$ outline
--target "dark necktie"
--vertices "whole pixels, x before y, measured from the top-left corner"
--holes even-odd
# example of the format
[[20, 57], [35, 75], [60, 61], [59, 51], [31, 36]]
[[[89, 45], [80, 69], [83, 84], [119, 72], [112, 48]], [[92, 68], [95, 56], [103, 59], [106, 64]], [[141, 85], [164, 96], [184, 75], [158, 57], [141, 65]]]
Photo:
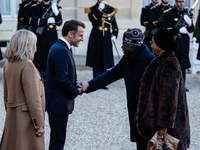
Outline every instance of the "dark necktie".
[[69, 49], [72, 54], [74, 54], [72, 52], [72, 48]]

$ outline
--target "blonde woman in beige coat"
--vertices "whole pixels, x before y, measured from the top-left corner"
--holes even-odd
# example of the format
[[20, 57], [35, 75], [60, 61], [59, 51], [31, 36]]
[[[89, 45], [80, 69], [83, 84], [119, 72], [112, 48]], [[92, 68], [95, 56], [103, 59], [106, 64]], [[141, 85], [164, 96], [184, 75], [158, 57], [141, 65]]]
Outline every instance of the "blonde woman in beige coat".
[[26, 30], [19, 30], [14, 34], [6, 51], [6, 56], [8, 60], [4, 67], [4, 101], [6, 112], [6, 117], [4, 129], [0, 145], [0, 150], [45, 150], [44, 137], [44, 127], [45, 105], [45, 101], [44, 88], [42, 79], [37, 70], [32, 62], [36, 49], [36, 45], [37, 39], [34, 33], [30, 31]]

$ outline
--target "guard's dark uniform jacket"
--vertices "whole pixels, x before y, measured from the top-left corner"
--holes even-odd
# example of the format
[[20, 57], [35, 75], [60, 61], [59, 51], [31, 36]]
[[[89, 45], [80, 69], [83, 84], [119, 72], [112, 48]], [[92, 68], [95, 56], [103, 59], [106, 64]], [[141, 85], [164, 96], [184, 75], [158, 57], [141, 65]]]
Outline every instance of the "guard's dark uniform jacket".
[[[174, 36], [178, 36], [176, 39], [176, 43], [178, 47], [176, 51], [175, 50], [175, 54], [180, 64], [182, 69], [185, 69], [190, 67], [191, 66], [189, 58], [189, 44], [190, 42], [188, 34], [183, 34], [179, 33], [179, 28], [180, 30], [181, 26], [177, 25], [177, 23], [182, 17], [184, 13], [187, 13], [188, 9], [186, 9], [178, 10], [176, 6], [175, 5], [172, 9], [165, 13], [164, 18], [164, 22], [163, 26], [169, 30], [170, 31], [171, 31]], [[192, 24], [189, 28], [187, 24], [184, 25], [187, 29], [189, 33], [193, 32], [194, 30], [194, 26], [192, 22]]]
[[38, 3], [36, 1], [32, 1], [30, 2], [26, 5], [23, 7], [25, 7], [24, 14], [25, 12], [24, 16], [23, 23], [28, 25], [28, 28], [27, 29], [34, 32], [34, 30], [33, 30], [29, 27], [33, 25], [31, 25], [32, 19], [32, 8]]
[[170, 4], [169, 4], [165, 6], [162, 4], [161, 4], [156, 7], [154, 8], [156, 9], [152, 9], [152, 11], [150, 15], [150, 22], [152, 22], [152, 25], [155, 30], [155, 28], [159, 29], [157, 28], [162, 28], [163, 24], [163, 17], [167, 9], [168, 11], [170, 7], [171, 8]]
[[[25, 24], [25, 17], [26, 13], [25, 10], [27, 6], [31, 3], [32, 3], [32, 0], [25, 0], [25, 1], [19, 4], [18, 19], [18, 23], [17, 30], [21, 29], [25, 29], [28, 28], [27, 20]], [[32, 14], [28, 15], [31, 16], [31, 15]]]
[[[56, 18], [55, 19], [56, 23], [54, 24], [47, 25], [47, 22], [48, 18], [42, 18], [43, 15], [50, 6], [51, 8], [51, 2], [47, 5], [46, 5], [42, 2], [43, 3], [33, 5], [32, 8], [32, 14], [31, 25], [35, 26], [36, 27], [45, 27], [44, 31], [42, 35], [40, 35], [36, 33], [38, 39], [37, 44], [37, 50], [34, 57], [34, 61], [33, 61], [36, 67], [39, 68], [46, 69], [46, 65], [48, 53], [50, 48], [58, 39], [57, 31], [56, 29], [56, 25], [59, 26], [62, 24], [62, 20], [61, 11], [58, 16], [52, 16]], [[60, 11], [60, 7], [58, 7], [59, 9]]]
[[[89, 9], [91, 11], [88, 15], [89, 19], [91, 22], [93, 27], [89, 38], [87, 54], [86, 62], [86, 66], [89, 66], [95, 68], [100, 68], [102, 63], [104, 63], [104, 65], [105, 69], [113, 67], [114, 65], [113, 55], [111, 37], [113, 35], [118, 36], [118, 28], [117, 23], [115, 17], [115, 13], [114, 8], [108, 5], [104, 5], [106, 6], [102, 12], [98, 9], [99, 5], [98, 3]], [[110, 29], [112, 25], [112, 34], [110, 30]]]
[[140, 19], [140, 24], [145, 27], [146, 27], [146, 30], [150, 29], [151, 31], [152, 27], [152, 26], [150, 22], [149, 23], [151, 10], [155, 7], [154, 6], [152, 3], [150, 5], [146, 5], [146, 6], [142, 8]]
[[2, 17], [0, 12], [0, 25], [2, 22]]
[[146, 5], [146, 6], [142, 8], [140, 19], [140, 24], [145, 27], [146, 27], [146, 29], [144, 33], [145, 37], [144, 42], [148, 47], [151, 51], [151, 46], [150, 42], [152, 39], [152, 37], [151, 32], [154, 28], [152, 24], [152, 22], [150, 22], [150, 13], [152, 12], [152, 8], [153, 10], [156, 6], [151, 3], [150, 5]]

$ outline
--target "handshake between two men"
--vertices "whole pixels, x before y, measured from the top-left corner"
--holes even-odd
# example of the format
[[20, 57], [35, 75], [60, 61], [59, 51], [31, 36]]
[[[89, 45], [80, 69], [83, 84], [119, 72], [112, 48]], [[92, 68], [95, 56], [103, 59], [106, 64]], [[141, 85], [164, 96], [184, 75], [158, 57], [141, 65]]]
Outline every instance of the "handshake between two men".
[[76, 87], [77, 86], [79, 91], [79, 95], [81, 95], [86, 91], [89, 86], [88, 82], [84, 81], [79, 82], [78, 80], [76, 83]]

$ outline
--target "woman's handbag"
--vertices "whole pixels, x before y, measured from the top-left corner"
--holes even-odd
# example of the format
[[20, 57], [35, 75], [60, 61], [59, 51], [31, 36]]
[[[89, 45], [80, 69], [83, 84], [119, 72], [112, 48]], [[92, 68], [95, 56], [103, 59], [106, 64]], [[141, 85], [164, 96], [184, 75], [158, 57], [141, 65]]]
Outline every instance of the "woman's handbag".
[[179, 144], [179, 139], [176, 138], [168, 134], [167, 133], [164, 139], [162, 138], [158, 135], [158, 131], [157, 131], [152, 138], [148, 141], [148, 145], [147, 150], [177, 150], [178, 142]]

